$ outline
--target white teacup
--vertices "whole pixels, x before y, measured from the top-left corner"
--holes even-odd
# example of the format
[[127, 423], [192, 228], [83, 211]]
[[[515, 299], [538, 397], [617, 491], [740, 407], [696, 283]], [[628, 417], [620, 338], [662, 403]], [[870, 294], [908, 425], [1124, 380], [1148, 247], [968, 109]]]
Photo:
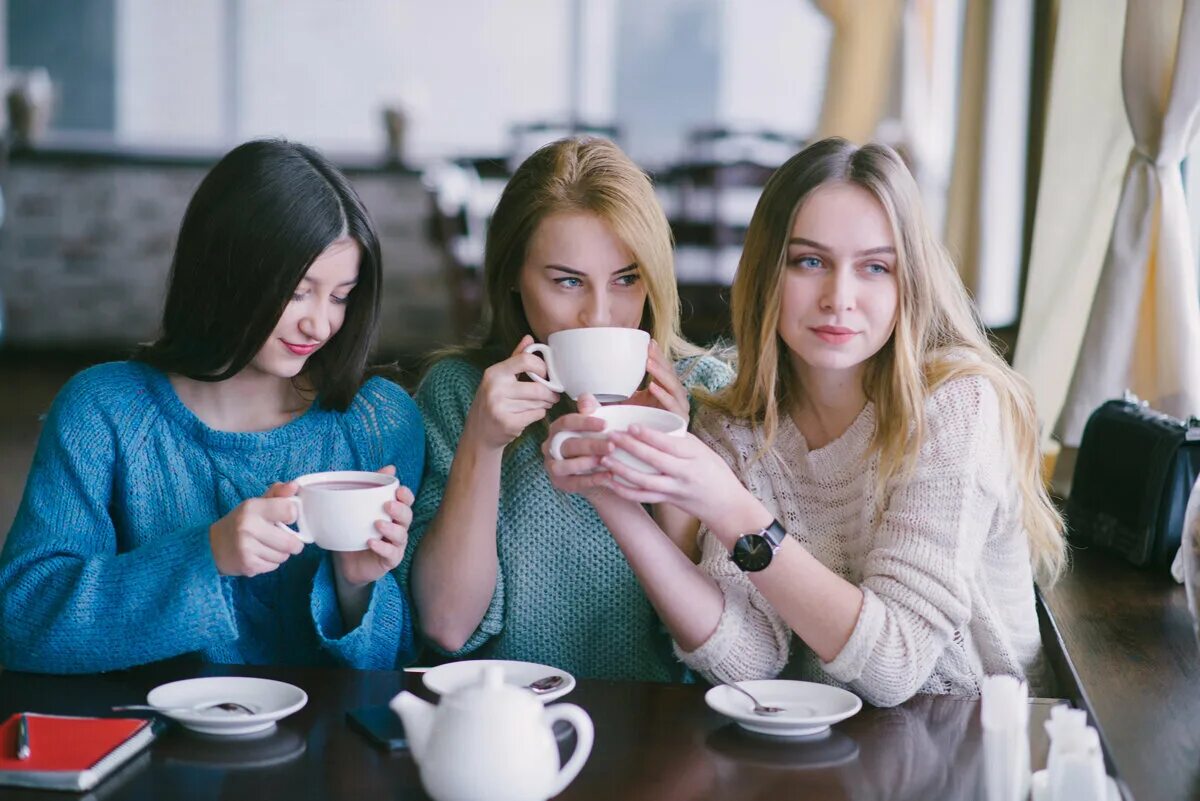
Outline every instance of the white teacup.
[[556, 392], [566, 392], [572, 400], [590, 392], [601, 403], [622, 401], [634, 394], [644, 377], [650, 338], [647, 332], [637, 328], [592, 327], [562, 330], [548, 335], [548, 344], [534, 343], [524, 350], [528, 353], [541, 353], [546, 360], [549, 381], [533, 373], [526, 374]]
[[396, 477], [380, 473], [363, 471], [331, 471], [304, 475], [296, 479], [299, 489], [297, 495], [289, 498], [297, 507], [297, 530], [278, 524], [305, 542], [314, 543], [329, 551], [359, 551], [367, 549], [369, 540], [382, 537], [375, 527], [375, 521], [390, 521], [384, 505], [394, 499], [399, 485]]
[[[605, 429], [596, 432], [560, 431], [550, 440], [549, 451], [553, 459], [564, 459], [561, 451], [562, 445], [571, 438], [605, 439], [614, 431], [627, 431], [630, 426], [637, 425], [677, 437], [685, 436], [687, 431], [687, 421], [677, 414], [653, 407], [617, 405], [600, 408], [592, 415], [605, 421]], [[635, 470], [649, 474], [658, 474], [657, 470], [642, 460], [617, 447], [613, 453], [614, 457]], [[630, 483], [616, 476], [617, 481], [628, 487]]]

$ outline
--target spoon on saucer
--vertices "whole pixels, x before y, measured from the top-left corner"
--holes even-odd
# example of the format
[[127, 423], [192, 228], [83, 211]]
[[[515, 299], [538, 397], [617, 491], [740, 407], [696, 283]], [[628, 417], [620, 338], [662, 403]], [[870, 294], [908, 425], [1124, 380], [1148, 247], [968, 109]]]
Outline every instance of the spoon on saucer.
[[257, 714], [257, 710], [249, 706], [237, 702], [225, 701], [223, 702], [206, 702], [188, 706], [121, 705], [112, 707], [112, 711], [153, 711], [162, 713], [201, 712], [216, 710], [247, 715]]
[[731, 688], [742, 694], [751, 700], [754, 705], [753, 712], [757, 714], [769, 716], [778, 714], [784, 711], [782, 708], [774, 706], [765, 706], [759, 703], [756, 698], [747, 691], [736, 684], [727, 682], [721, 682], [726, 686]]
[[545, 694], [554, 691], [563, 685], [566, 680], [562, 675], [556, 674], [552, 674], [538, 679], [527, 684], [524, 688], [529, 690], [537, 695]]

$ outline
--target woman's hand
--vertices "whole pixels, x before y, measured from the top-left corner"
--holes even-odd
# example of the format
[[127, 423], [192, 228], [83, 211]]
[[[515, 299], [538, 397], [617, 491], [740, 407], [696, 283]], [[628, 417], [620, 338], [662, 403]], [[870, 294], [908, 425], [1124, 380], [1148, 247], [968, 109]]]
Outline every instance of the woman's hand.
[[625, 402], [631, 405], [654, 406], [676, 414], [689, 421], [690, 410], [689, 394], [675, 372], [674, 367], [664, 355], [656, 342], [652, 339], [649, 345], [646, 369], [652, 380], [645, 389], [637, 391]]
[[563, 459], [554, 459], [549, 448], [556, 435], [563, 431], [586, 432], [597, 432], [603, 430], [605, 424], [602, 419], [592, 416], [600, 406], [592, 395], [586, 394], [578, 399], [578, 412], [565, 415], [557, 419], [550, 427], [548, 436], [542, 447], [545, 468], [554, 486], [562, 491], [583, 494], [590, 497], [597, 491], [604, 489], [607, 472], [601, 466], [601, 459], [612, 452], [613, 447], [608, 440], [584, 437], [572, 437], [565, 440], [559, 449]]
[[[383, 506], [391, 521], [376, 521], [375, 526], [382, 538], [368, 540], [368, 550], [349, 552], [333, 552], [335, 569], [342, 580], [352, 587], [361, 587], [378, 580], [401, 563], [408, 540], [408, 528], [412, 520], [412, 507], [414, 496], [410, 489], [402, 485], [397, 488], [394, 499]], [[395, 475], [395, 467], [390, 465], [376, 471], [388, 475]]]
[[518, 380], [526, 371], [546, 378], [547, 370], [545, 362], [535, 354], [525, 353], [524, 349], [534, 342], [532, 336], [526, 335], [517, 345], [510, 357], [486, 369], [469, 412], [464, 428], [464, 439], [472, 438], [489, 449], [501, 450], [520, 435], [529, 425], [542, 419], [558, 400], [560, 395], [539, 383]]
[[627, 465], [612, 455], [605, 456], [600, 463], [609, 473], [605, 483], [609, 490], [627, 500], [650, 504], [667, 503], [680, 509], [714, 528], [730, 519], [741, 521], [747, 508], [762, 506], [749, 493], [723, 459], [690, 433], [680, 437], [668, 435], [643, 426], [631, 426], [628, 432], [615, 432], [609, 436], [611, 443], [657, 470], [658, 474], [644, 473]]
[[295, 503], [284, 499], [296, 494], [298, 487], [294, 482], [273, 484], [261, 498], [254, 498], [244, 501], [210, 527], [209, 534], [210, 546], [219, 574], [227, 576], [245, 576], [250, 577], [275, 570], [289, 558], [303, 550], [304, 544], [293, 532], [278, 525], [295, 522], [297, 512]]

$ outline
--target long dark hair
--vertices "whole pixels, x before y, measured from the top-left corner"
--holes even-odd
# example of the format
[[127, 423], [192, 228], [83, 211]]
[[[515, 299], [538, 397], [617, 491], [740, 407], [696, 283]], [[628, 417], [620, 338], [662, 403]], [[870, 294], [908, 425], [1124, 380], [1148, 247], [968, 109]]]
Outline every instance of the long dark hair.
[[338, 333], [308, 359], [301, 374], [322, 407], [345, 411], [360, 387], [377, 330], [380, 307], [381, 257], [377, 234], [363, 204], [345, 177], [325, 158], [310, 147], [277, 139], [247, 142], [230, 151], [206, 175], [188, 205], [179, 232], [158, 340], [140, 348], [133, 357], [166, 372], [202, 381], [220, 382], [240, 372], [262, 348], [311, 264], [331, 243], [345, 236], [355, 240], [360, 248], [358, 283], [349, 296], [344, 322]]

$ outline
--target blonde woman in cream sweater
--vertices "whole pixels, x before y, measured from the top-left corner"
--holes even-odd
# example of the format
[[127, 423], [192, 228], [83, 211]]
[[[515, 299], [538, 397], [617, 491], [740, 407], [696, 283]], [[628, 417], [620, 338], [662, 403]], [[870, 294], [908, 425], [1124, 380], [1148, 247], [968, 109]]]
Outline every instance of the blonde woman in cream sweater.
[[[786, 676], [844, 685], [878, 706], [896, 705], [919, 693], [977, 695], [984, 675], [1005, 674], [1028, 678], [1038, 690], [1041, 648], [1034, 602], [1034, 578], [1055, 579], [1065, 562], [1062, 522], [1040, 483], [1035, 414], [1026, 385], [989, 346], [954, 267], [924, 221], [916, 185], [894, 150], [829, 138], [809, 146], [778, 169], [766, 186], [750, 224], [731, 300], [739, 369], [735, 382], [711, 398], [686, 438], [637, 429], [602, 440], [571, 439], [560, 462], [547, 457], [547, 467], [559, 488], [585, 494], [609, 527], [675, 641], [676, 655], [710, 679], [728, 681]], [[663, 531], [641, 505], [669, 503], [689, 514], [691, 531]], [[651, 464], [660, 474], [641, 473], [612, 458], [618, 447]], [[559, 418], [554, 430], [585, 428], [583, 413]], [[698, 565], [679, 546], [691, 533], [699, 545]]]

